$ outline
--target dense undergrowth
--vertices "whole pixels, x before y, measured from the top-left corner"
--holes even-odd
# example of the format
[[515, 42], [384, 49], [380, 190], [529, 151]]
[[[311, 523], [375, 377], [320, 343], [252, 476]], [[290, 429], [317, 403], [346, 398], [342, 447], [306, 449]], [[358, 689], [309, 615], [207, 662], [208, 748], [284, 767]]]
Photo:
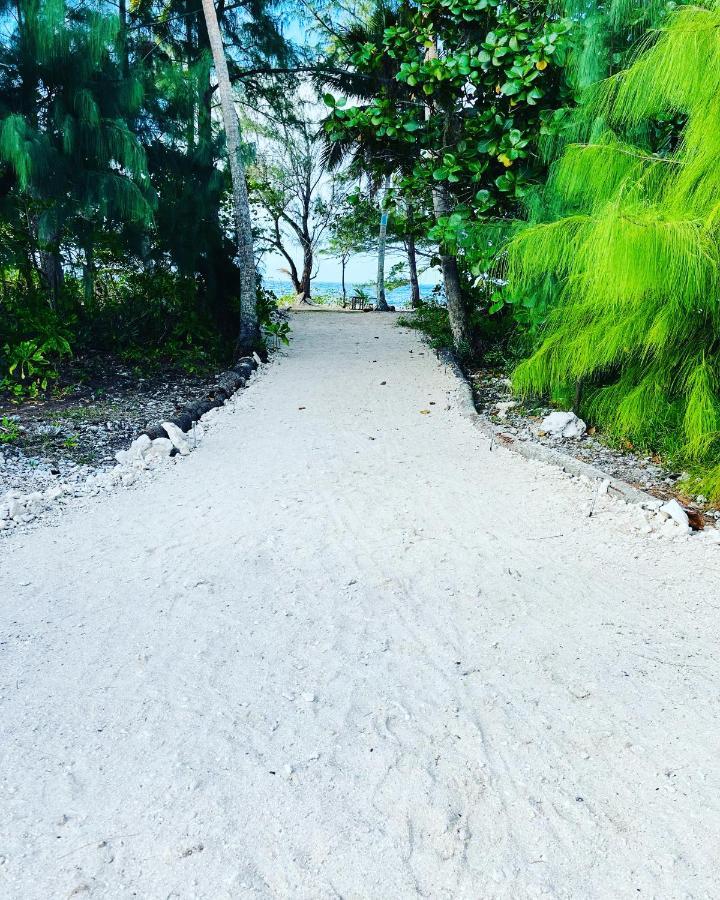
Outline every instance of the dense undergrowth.
[[[3, 342], [0, 346], [0, 396], [4, 395], [11, 401], [19, 401], [61, 392], [62, 371], [87, 354], [111, 357], [148, 372], [171, 366], [192, 374], [200, 374], [226, 365], [233, 358], [234, 344], [232, 333], [223, 333], [203, 301], [201, 281], [160, 270], [155, 272], [124, 274], [97, 283], [92, 305], [88, 306], [79, 280], [65, 277], [62, 291], [53, 306], [48, 306], [46, 293], [40, 283], [29, 289], [6, 275], [0, 306]], [[260, 288], [259, 293], [261, 320], [269, 334], [277, 329], [279, 340], [286, 339], [287, 325], [277, 319], [277, 304], [273, 294]]]

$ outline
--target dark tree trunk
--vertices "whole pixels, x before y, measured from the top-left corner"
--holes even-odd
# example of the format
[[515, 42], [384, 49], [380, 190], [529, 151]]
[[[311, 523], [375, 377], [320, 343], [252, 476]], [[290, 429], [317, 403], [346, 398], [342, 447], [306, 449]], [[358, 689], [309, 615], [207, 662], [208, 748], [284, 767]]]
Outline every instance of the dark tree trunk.
[[[189, 61], [194, 61], [196, 56], [195, 37], [195, 19], [192, 0], [186, 0], [185, 7], [185, 50], [186, 56]], [[195, 124], [196, 106], [194, 100], [188, 116], [186, 135], [187, 147], [187, 153], [190, 158], [193, 155], [195, 146]]]
[[127, 36], [127, 5], [126, 0], [119, 0], [118, 5], [118, 9], [120, 28], [118, 37], [120, 44], [121, 69], [123, 77], [127, 77], [129, 70], [129, 62]]
[[42, 250], [38, 251], [40, 255], [41, 273], [45, 286], [48, 291], [48, 296], [49, 304], [54, 310], [57, 306], [57, 303], [64, 284], [64, 273], [59, 250], [55, 249], [51, 250]]
[[341, 279], [342, 297], [343, 307], [347, 306], [347, 296], [345, 279], [346, 269], [346, 259], [343, 255], [341, 258]]
[[308, 242], [304, 244], [303, 253], [303, 268], [301, 286], [301, 291], [304, 302], [309, 302], [311, 298], [311, 286], [313, 259], [313, 252], [311, 244]]
[[84, 249], [83, 276], [83, 284], [84, 300], [86, 311], [92, 310], [94, 304], [95, 282], [95, 275], [94, 256], [92, 244], [88, 242]]
[[418, 308], [420, 305], [420, 290], [418, 278], [416, 248], [414, 230], [414, 210], [412, 204], [407, 202], [407, 218], [408, 228], [405, 243], [408, 262], [409, 278], [411, 294], [411, 308]]
[[[457, 261], [456, 257], [441, 250], [441, 262], [449, 321], [455, 347], [461, 357], [474, 354], [474, 348], [462, 291]], [[450, 202], [446, 186], [439, 184], [433, 190], [433, 204], [435, 216], [437, 220], [451, 213]]]
[[413, 234], [408, 234], [406, 240], [406, 246], [408, 262], [410, 288], [411, 294], [411, 308], [419, 308], [421, 299], [417, 268], [417, 263], [415, 241]]

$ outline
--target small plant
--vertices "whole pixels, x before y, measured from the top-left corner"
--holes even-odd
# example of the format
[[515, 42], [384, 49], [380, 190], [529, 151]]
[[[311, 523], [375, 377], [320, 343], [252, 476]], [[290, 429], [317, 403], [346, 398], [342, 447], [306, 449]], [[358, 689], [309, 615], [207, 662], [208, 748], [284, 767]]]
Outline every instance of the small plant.
[[277, 320], [264, 325], [264, 330], [267, 335], [275, 339], [278, 344], [282, 343], [287, 346], [290, 342], [289, 337], [291, 330], [289, 323], [284, 320]]
[[0, 381], [0, 389], [5, 389], [17, 400], [27, 397], [34, 398], [38, 396], [40, 390], [46, 390], [50, 381], [59, 375], [55, 367], [55, 361], [72, 353], [69, 342], [61, 335], [56, 334], [41, 342], [31, 339], [23, 340], [13, 345], [5, 344], [4, 351], [8, 375]]
[[371, 300], [371, 297], [368, 291], [364, 287], [359, 285], [354, 290], [354, 295], [358, 300], [362, 301], [364, 305], [368, 304]]
[[63, 442], [62, 446], [66, 449], [70, 450], [75, 449], [79, 446], [79, 441], [76, 435], [69, 435]]
[[421, 306], [411, 314], [399, 316], [397, 323], [398, 327], [403, 327], [415, 329], [424, 333], [431, 347], [435, 349], [441, 349], [452, 347], [453, 341], [447, 310], [444, 306], [434, 303], [428, 303]]
[[20, 435], [20, 430], [16, 422], [5, 416], [0, 419], [0, 444], [10, 444], [17, 440]]

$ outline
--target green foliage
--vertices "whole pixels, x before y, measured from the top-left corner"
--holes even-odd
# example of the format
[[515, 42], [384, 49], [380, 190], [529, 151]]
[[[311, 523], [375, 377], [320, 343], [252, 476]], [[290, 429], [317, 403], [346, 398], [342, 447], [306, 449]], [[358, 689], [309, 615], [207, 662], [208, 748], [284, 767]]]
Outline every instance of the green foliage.
[[[139, 0], [126, 4], [90, 4], [74, 0], [0, 0], [4, 26], [0, 42], [0, 336], [0, 387], [16, 398], [35, 396], [52, 385], [69, 351], [114, 353], [152, 365], [171, 358], [189, 369], [202, 369], [231, 357], [238, 316], [238, 273], [229, 211], [229, 175], [223, 159], [223, 133], [214, 120], [212, 60], [201, 0]], [[243, 0], [219, 11], [231, 73], [236, 79], [241, 68], [288, 62], [289, 54], [273, 14], [274, 0]], [[244, 83], [244, 99], [251, 105], [278, 99], [281, 86], [260, 75]]]
[[[720, 290], [718, 138], [718, 80], [720, 11], [713, 7], [679, 9], [628, 70], [612, 78], [594, 92], [590, 114], [599, 114], [618, 131], [591, 144], [571, 146], [553, 170], [548, 189], [550, 201], [563, 215], [520, 231], [510, 245], [508, 277], [514, 292], [531, 294], [551, 290], [557, 298], [548, 315], [538, 350], [514, 372], [514, 385], [521, 394], [567, 394], [578, 380], [585, 385], [584, 412], [614, 437], [646, 450], [659, 450], [684, 463], [709, 467], [720, 464], [720, 394], [717, 381], [720, 368]], [[637, 134], [637, 127], [652, 118], [680, 113], [686, 118], [682, 138], [672, 152], [628, 142], [627, 135]], [[720, 499], [716, 484], [708, 493]]]
[[40, 342], [32, 339], [24, 340], [12, 345], [5, 344], [3, 350], [3, 366], [7, 374], [0, 381], [0, 390], [6, 390], [15, 399], [32, 398], [37, 397], [40, 391], [47, 389], [49, 381], [57, 377], [56, 366], [63, 357], [71, 355], [71, 349], [67, 340], [59, 334]]
[[281, 343], [287, 346], [290, 342], [289, 336], [291, 332], [291, 328], [289, 324], [286, 320], [277, 320], [271, 322], [264, 326], [265, 333], [273, 338], [279, 343]]
[[16, 422], [4, 415], [0, 420], [0, 444], [11, 444], [19, 438], [20, 434], [20, 430]]
[[453, 346], [453, 339], [446, 307], [433, 303], [423, 303], [419, 308], [409, 314], [404, 314], [398, 317], [397, 323], [398, 327], [405, 327], [421, 331], [425, 336], [430, 346], [436, 349], [445, 349]]
[[375, 157], [387, 170], [387, 160], [391, 158], [410, 184], [443, 183], [465, 198], [463, 209], [468, 217], [512, 211], [542, 170], [533, 151], [541, 132], [552, 127], [548, 111], [556, 108], [563, 94], [562, 68], [567, 51], [571, 22], [553, 14], [548, 6], [545, 16], [538, 14], [537, 3], [526, 0], [513, 6], [494, 0], [485, 2], [433, 0], [416, 9], [403, 7], [395, 15], [386, 14], [385, 25], [371, 41], [364, 40], [352, 51], [352, 30], [343, 44], [352, 71], [375, 77], [375, 93], [364, 103], [351, 103], [328, 94], [324, 100], [331, 110], [324, 127], [330, 141], [340, 143], [353, 139], [376, 149]]

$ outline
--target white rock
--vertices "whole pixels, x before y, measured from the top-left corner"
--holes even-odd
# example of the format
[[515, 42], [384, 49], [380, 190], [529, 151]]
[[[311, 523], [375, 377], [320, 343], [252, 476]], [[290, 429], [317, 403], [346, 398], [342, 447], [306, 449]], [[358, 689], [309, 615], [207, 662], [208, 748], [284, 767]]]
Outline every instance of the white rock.
[[131, 466], [142, 460], [145, 452], [151, 447], [152, 442], [148, 435], [142, 434], [132, 442], [128, 449], [119, 451], [115, 454], [115, 458], [120, 465], [127, 466]]
[[152, 441], [147, 434], [142, 434], [132, 442], [130, 446], [130, 451], [136, 455], [141, 455], [149, 448], [152, 443]]
[[173, 442], [167, 438], [157, 438], [151, 442], [151, 446], [143, 453], [143, 459], [146, 461], [161, 460], [165, 460], [169, 459], [173, 448]]
[[681, 527], [686, 528], [689, 526], [689, 518], [677, 500], [673, 499], [663, 505], [660, 510], [661, 513], [665, 513], [675, 522]]
[[187, 435], [176, 425], [170, 422], [163, 422], [162, 426], [165, 430], [174, 447], [176, 447], [181, 455], [188, 455], [191, 450]]
[[517, 401], [504, 401], [496, 404], [495, 407], [498, 417], [503, 419], [507, 418], [509, 410], [517, 406]]
[[555, 411], [547, 416], [540, 425], [539, 430], [553, 437], [571, 439], [577, 439], [583, 436], [587, 430], [585, 422], [577, 417], [573, 412]]

